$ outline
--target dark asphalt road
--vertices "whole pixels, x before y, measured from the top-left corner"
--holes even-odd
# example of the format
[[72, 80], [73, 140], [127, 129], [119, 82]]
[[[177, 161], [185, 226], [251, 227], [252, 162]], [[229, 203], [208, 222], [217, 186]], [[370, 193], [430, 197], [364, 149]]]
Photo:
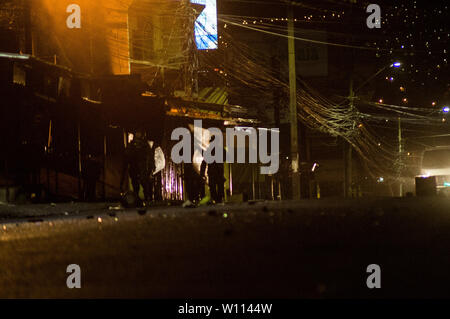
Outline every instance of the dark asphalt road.
[[[116, 216], [109, 216], [113, 211], [100, 209], [62, 218], [48, 217], [32, 222], [0, 222], [0, 298], [102, 298], [106, 297], [135, 298], [386, 298], [450, 298], [450, 199], [404, 198], [354, 201], [332, 200], [289, 202], [273, 202], [188, 209], [166, 207], [150, 209], [143, 215], [134, 210], [115, 212]], [[81, 268], [82, 289], [67, 289], [66, 284], [66, 266], [77, 263]], [[366, 266], [378, 263], [381, 267], [381, 289], [368, 289], [366, 285]]]

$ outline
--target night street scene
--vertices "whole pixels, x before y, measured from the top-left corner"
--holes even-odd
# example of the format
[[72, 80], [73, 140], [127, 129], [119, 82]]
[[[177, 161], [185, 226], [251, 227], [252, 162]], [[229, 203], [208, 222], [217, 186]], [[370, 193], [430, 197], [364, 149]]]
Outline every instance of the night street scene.
[[449, 3], [445, 1], [277, 0], [2, 0], [0, 10], [0, 299], [123, 299], [180, 300], [160, 318], [213, 318], [230, 315], [268, 318], [278, 310], [275, 300], [448, 300], [450, 296], [450, 142]]

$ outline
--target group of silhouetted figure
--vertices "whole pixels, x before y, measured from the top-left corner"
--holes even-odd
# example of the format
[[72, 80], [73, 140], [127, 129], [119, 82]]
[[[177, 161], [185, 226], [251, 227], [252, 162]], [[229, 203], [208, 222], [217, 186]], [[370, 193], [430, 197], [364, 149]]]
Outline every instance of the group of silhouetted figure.
[[[147, 138], [144, 130], [138, 129], [133, 136], [133, 138], [125, 150], [124, 170], [121, 183], [121, 190], [126, 169], [131, 180], [133, 199], [130, 201], [135, 201], [137, 205], [148, 206], [153, 202], [153, 183], [155, 168], [155, 145], [151, 146]], [[224, 198], [224, 168], [223, 163], [212, 163], [208, 164], [203, 160], [200, 167], [200, 175], [195, 169], [193, 163], [184, 163], [184, 172], [183, 176], [185, 184], [187, 199], [185, 206], [191, 207], [203, 202], [209, 204], [222, 203]], [[210, 192], [210, 198], [205, 198], [205, 184], [208, 184]], [[144, 203], [138, 197], [142, 186], [144, 197]], [[124, 196], [130, 197], [130, 191], [124, 193]]]

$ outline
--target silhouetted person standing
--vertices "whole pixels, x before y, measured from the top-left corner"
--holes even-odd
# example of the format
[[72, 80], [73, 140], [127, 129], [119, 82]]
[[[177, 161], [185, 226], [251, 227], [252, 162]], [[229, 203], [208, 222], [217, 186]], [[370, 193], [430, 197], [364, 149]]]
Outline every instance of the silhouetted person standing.
[[141, 130], [137, 130], [133, 139], [125, 150], [126, 158], [126, 162], [134, 191], [137, 197], [139, 196], [140, 188], [142, 185], [144, 193], [145, 201], [150, 202], [153, 196], [152, 183], [153, 172], [155, 168], [154, 152], [154, 148], [151, 148], [145, 136], [145, 133]]
[[187, 197], [187, 201], [183, 204], [187, 207], [192, 207], [199, 203], [205, 195], [205, 187], [202, 174], [200, 176], [200, 172], [196, 171], [194, 164], [195, 146], [194, 142], [191, 145], [191, 155], [190, 157], [191, 161], [183, 164], [184, 170], [184, 174], [185, 188]]
[[[207, 166], [208, 183], [210, 190], [211, 195], [211, 199], [216, 203], [221, 203], [224, 198], [224, 185], [225, 181], [224, 174], [224, 164], [215, 162], [208, 164], [203, 160], [201, 165], [200, 176], [205, 176], [205, 171]], [[209, 150], [212, 146], [211, 143], [207, 150], [207, 152], [212, 150]], [[223, 157], [225, 157], [226, 152], [223, 148]], [[214, 136], [210, 139], [210, 143], [214, 140]], [[213, 154], [215, 152], [215, 148], [214, 150]]]

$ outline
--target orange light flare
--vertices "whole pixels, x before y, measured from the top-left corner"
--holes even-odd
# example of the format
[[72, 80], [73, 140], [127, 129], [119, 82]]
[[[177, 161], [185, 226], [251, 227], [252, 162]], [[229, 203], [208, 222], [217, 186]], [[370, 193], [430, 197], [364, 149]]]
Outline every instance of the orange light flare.
[[[79, 0], [75, 2], [72, 0], [33, 0], [31, 4], [33, 28], [40, 37], [33, 40], [34, 48], [34, 55], [42, 57], [48, 55], [48, 51], [54, 49], [58, 63], [83, 73], [130, 74], [129, 65], [128, 16], [128, 9], [133, 0]], [[66, 22], [71, 13], [66, 11], [67, 7], [74, 3], [80, 6], [81, 13], [81, 28], [69, 29]]]

